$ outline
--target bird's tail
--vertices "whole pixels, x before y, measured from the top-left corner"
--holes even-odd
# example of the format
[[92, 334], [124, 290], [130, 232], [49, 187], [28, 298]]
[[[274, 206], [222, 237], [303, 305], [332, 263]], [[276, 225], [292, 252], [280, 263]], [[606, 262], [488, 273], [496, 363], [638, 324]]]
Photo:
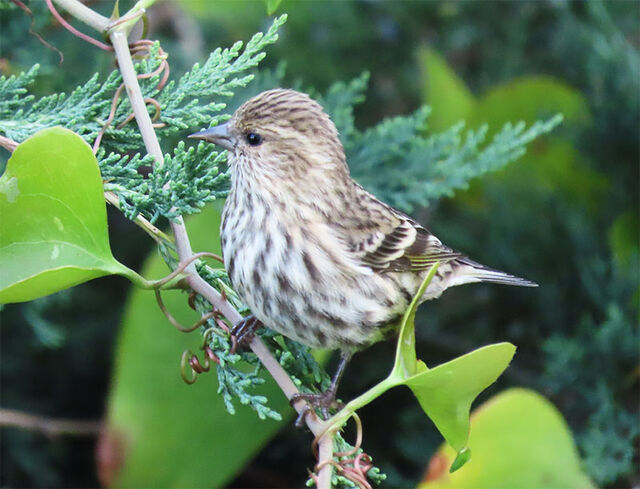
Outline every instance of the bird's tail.
[[449, 286], [465, 284], [465, 283], [484, 282], [530, 287], [538, 287], [537, 283], [482, 265], [466, 257], [459, 257], [451, 261], [453, 272], [451, 277]]

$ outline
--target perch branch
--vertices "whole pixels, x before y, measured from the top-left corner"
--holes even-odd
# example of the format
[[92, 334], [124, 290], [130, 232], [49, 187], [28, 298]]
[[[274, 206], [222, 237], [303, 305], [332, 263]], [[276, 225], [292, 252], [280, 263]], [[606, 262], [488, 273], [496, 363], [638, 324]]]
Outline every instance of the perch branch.
[[[77, 0], [54, 0], [57, 4], [84, 22], [104, 33], [108, 33], [134, 114], [147, 151], [155, 160], [157, 166], [163, 165], [163, 155], [139, 85], [128, 44], [127, 38], [128, 30], [132, 25], [128, 23], [111, 28], [112, 24], [105, 18], [87, 8]], [[298, 401], [293, 406], [298, 413], [306, 412], [305, 421], [312, 433], [318, 437], [319, 462], [318, 489], [330, 489], [333, 468], [330, 462], [333, 458], [334, 430], [327, 430], [324, 425], [306, 405], [305, 401]], [[193, 265], [185, 270], [187, 284], [196, 292], [205, 298], [233, 324], [237, 324], [242, 318], [236, 309], [227, 301], [222, 298], [219, 292], [197, 274]], [[290, 399], [299, 392], [294, 383], [260, 338], [255, 336], [249, 346], [282, 390], [286, 397]], [[189, 260], [193, 254], [187, 232], [183, 220], [179, 216], [171, 225], [175, 240], [176, 249], [181, 262]]]

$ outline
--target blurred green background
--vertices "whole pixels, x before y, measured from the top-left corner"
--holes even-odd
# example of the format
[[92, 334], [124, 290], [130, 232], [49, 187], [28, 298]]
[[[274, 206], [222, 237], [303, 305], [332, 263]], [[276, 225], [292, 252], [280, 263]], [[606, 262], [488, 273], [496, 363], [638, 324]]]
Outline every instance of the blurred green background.
[[[419, 356], [432, 366], [493, 341], [511, 341], [519, 347], [511, 368], [481, 399], [485, 400], [512, 385], [532, 388], [547, 397], [561, 412], [577, 444], [581, 467], [598, 487], [633, 487], [640, 484], [638, 464], [639, 312], [639, 255], [640, 4], [636, 1], [595, 2], [571, 1], [360, 1], [283, 1], [277, 10], [290, 16], [261, 68], [275, 70], [270, 80], [323, 93], [334, 81], [347, 81], [368, 70], [371, 74], [366, 102], [356, 107], [357, 126], [364, 128], [390, 116], [410, 113], [424, 103], [432, 107], [428, 130], [443, 130], [463, 119], [470, 129], [489, 122], [491, 133], [508, 121], [529, 122], [561, 111], [566, 121], [550, 135], [534, 142], [525, 156], [503, 170], [473, 182], [470, 189], [412, 213], [446, 243], [481, 262], [531, 279], [542, 285], [536, 290], [480, 285], [457, 288], [421, 308], [416, 323]], [[96, 435], [47, 437], [40, 432], [2, 427], [0, 484], [4, 487], [92, 487], [111, 480], [127, 486], [301, 487], [313, 462], [307, 435], [293, 428], [291, 421], [255, 423], [255, 414], [239, 410], [235, 418], [225, 414], [215, 396], [215, 375], [204, 376], [192, 387], [179, 383], [179, 356], [191, 339], [179, 335], [138, 296], [123, 278], [104, 278], [27, 304], [5, 306], [1, 311], [0, 406], [59, 419], [94, 420], [109, 418], [111, 427], [126, 429], [136, 402], [163, 404], [163, 413], [148, 413], [172, 429], [147, 442], [165, 448], [137, 456], [120, 480], [128, 441], [113, 436], [101, 445], [112, 458], [95, 465]], [[21, 72], [37, 62], [43, 66], [34, 93], [67, 92], [97, 71], [105, 74], [113, 68], [111, 56], [78, 41], [52, 20], [43, 1], [26, 2], [34, 12], [32, 29], [64, 53], [64, 62], [28, 31], [32, 20], [9, 2], [0, 2], [0, 69], [4, 76]], [[244, 39], [270, 25], [264, 1], [160, 1], [149, 10], [150, 38], [158, 38], [169, 55], [173, 78], [214, 49]], [[416, 486], [442, 441], [407, 389], [390, 392], [360, 412], [365, 428], [365, 447], [388, 477], [386, 487]], [[354, 357], [341, 387], [341, 397], [348, 400], [384, 377], [391, 366], [394, 344], [387, 341]], [[153, 246], [138, 229], [115, 212], [109, 212], [111, 243], [116, 259], [139, 269]], [[201, 250], [216, 236], [213, 216], [190, 225]], [[113, 2], [101, 0], [90, 5], [108, 16]], [[207, 466], [219, 477], [194, 478], [193, 473], [206, 474]]]

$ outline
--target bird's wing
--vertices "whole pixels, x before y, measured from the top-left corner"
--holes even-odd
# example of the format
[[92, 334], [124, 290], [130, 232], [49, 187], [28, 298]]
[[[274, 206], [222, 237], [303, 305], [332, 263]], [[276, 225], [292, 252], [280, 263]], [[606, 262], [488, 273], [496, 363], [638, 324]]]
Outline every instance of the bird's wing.
[[411, 218], [384, 204], [380, 203], [384, 208], [383, 212], [384, 218], [365, 221], [366, 225], [361, 222], [353, 222], [353, 229], [348, 230], [349, 239], [349, 250], [361, 264], [378, 271], [419, 271], [426, 270], [438, 261], [448, 261], [461, 256], [461, 254], [447, 247], [429, 231]]
[[360, 258], [363, 264], [379, 271], [419, 271], [426, 270], [438, 261], [447, 261], [460, 256], [460, 254], [443, 245], [440, 240], [423, 227], [411, 219], [405, 218], [394, 228], [390, 232], [384, 233], [378, 231], [372, 235], [373, 239], [365, 241], [372, 244], [363, 247], [363, 252]]

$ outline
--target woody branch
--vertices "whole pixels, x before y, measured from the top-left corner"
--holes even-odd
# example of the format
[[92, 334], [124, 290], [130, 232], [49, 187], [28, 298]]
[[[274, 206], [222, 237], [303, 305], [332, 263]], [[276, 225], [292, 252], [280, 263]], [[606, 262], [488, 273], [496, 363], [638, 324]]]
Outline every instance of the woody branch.
[[[152, 4], [154, 0], [140, 1], [123, 18], [132, 19], [126, 22], [113, 21], [97, 13], [76, 0], [54, 0], [54, 2], [79, 20], [108, 36], [114, 49], [116, 58], [137, 123], [147, 151], [154, 158], [156, 166], [163, 166], [163, 154], [143, 97], [138, 81], [129, 49], [127, 36], [132, 26], [144, 12], [144, 8]], [[304, 418], [307, 425], [318, 441], [318, 489], [327, 489], [331, 488], [333, 450], [335, 430], [326, 430], [326, 425], [315, 416], [311, 409]], [[237, 324], [242, 318], [238, 311], [227, 301], [223, 299], [219, 292], [197, 274], [194, 266], [190, 265], [185, 271], [187, 275], [185, 279], [190, 288], [203, 297], [232, 323]], [[260, 338], [255, 335], [249, 346], [279, 386], [289, 400], [299, 392], [294, 383]], [[170, 223], [179, 259], [182, 262], [188, 261], [193, 255], [188, 235], [182, 218], [178, 217]], [[293, 405], [298, 414], [308, 410], [303, 400], [299, 401]]]

